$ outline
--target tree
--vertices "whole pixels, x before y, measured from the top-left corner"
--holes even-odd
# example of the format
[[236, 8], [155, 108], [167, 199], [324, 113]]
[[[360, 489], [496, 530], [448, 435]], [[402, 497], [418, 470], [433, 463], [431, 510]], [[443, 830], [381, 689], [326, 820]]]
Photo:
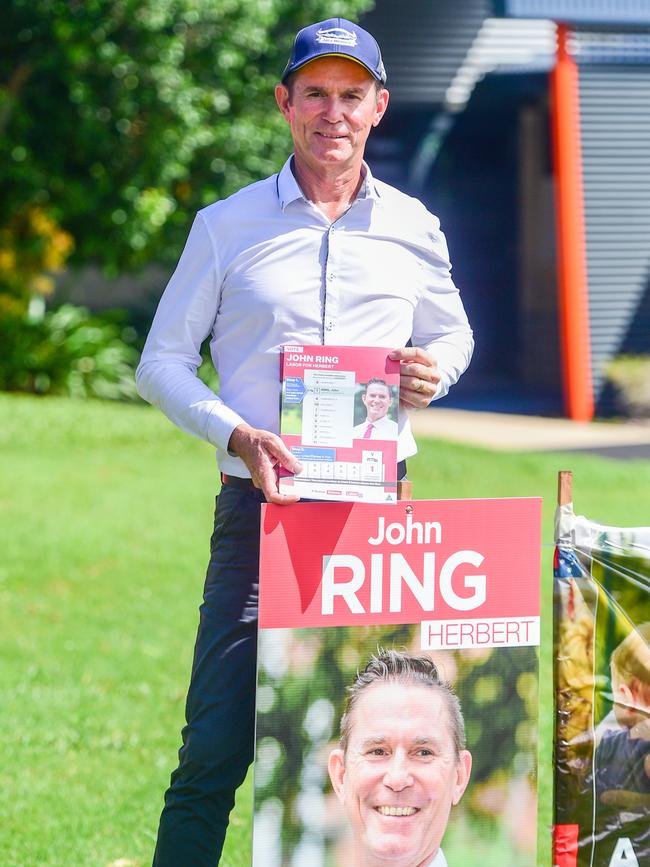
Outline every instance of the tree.
[[288, 133], [273, 101], [273, 88], [288, 56], [293, 32], [305, 24], [337, 13], [353, 18], [370, 5], [370, 0], [52, 0], [6, 0], [0, 13], [0, 293], [16, 298], [46, 289], [42, 272], [61, 267], [70, 254], [73, 262], [98, 262], [109, 272], [177, 258], [192, 211], [278, 169], [288, 151]]

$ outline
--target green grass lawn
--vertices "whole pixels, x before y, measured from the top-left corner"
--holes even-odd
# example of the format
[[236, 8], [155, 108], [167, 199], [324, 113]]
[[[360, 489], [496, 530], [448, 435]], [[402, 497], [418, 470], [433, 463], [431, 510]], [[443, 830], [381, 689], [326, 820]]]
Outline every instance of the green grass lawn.
[[[163, 792], [175, 762], [212, 519], [213, 500], [218, 484], [212, 448], [174, 429], [157, 411], [146, 407], [0, 395], [0, 721], [7, 740], [0, 774], [0, 864], [4, 867], [133, 867], [150, 863]], [[502, 454], [429, 440], [409, 466], [417, 498], [544, 496], [543, 599], [545, 618], [542, 677], [541, 865], [547, 866], [550, 780], [551, 666], [549, 646], [552, 534], [557, 469], [574, 469], [576, 509], [605, 524], [632, 525], [650, 524], [650, 462], [621, 463], [589, 456]], [[226, 867], [249, 865], [250, 781], [242, 789], [223, 861]]]

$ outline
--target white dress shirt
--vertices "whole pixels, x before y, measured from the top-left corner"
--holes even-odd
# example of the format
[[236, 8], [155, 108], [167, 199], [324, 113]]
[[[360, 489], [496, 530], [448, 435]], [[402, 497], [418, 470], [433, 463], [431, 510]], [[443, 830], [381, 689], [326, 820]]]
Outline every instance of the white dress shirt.
[[427, 867], [448, 867], [443, 851], [439, 849], [437, 854]]
[[[243, 421], [257, 428], [279, 432], [279, 348], [284, 344], [359, 345], [400, 348], [409, 341], [431, 352], [442, 376], [436, 397], [444, 395], [468, 365], [473, 348], [472, 334], [457, 290], [451, 278], [447, 247], [438, 221], [420, 202], [373, 178], [367, 166], [364, 185], [349, 209], [333, 223], [314, 205], [306, 200], [291, 171], [291, 157], [278, 173], [198, 212], [177, 267], [160, 301], [135, 377], [141, 397], [156, 405], [179, 427], [214, 444], [222, 472], [241, 477], [251, 476], [242, 460], [226, 451], [232, 430]], [[218, 397], [196, 376], [202, 341], [210, 335], [210, 353], [220, 380]], [[405, 412], [400, 411], [398, 454], [400, 460], [416, 452], [416, 447]]]
[[373, 425], [367, 439], [394, 440], [398, 438], [398, 425], [386, 415], [370, 423], [368, 418], [362, 423], [353, 427], [353, 438], [364, 438], [369, 424]]

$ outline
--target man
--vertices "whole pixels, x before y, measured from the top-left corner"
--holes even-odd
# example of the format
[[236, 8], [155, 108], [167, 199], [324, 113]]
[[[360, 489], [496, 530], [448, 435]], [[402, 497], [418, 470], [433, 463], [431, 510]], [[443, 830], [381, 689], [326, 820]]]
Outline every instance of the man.
[[[373, 179], [362, 157], [368, 134], [380, 121], [389, 102], [380, 50], [372, 36], [345, 19], [332, 19], [300, 30], [275, 98], [290, 128], [296, 150], [279, 173], [199, 212], [178, 265], [161, 299], [136, 376], [141, 396], [161, 408], [180, 427], [215, 444], [222, 477], [188, 697], [179, 763], [165, 797], [154, 861], [155, 867], [212, 867], [219, 858], [234, 797], [252, 759], [253, 739], [260, 503], [290, 504], [299, 499], [278, 492], [278, 465], [299, 473], [301, 466], [279, 439], [278, 354], [282, 344], [374, 345], [392, 349], [391, 357], [401, 363], [401, 401], [404, 408], [420, 408], [444, 394], [468, 365], [473, 346], [471, 330], [451, 277], [446, 245], [437, 220], [420, 203]], [[211, 355], [221, 379], [218, 397], [196, 377], [201, 342], [210, 334]], [[416, 452], [406, 413], [401, 412], [398, 461]]]
[[447, 863], [440, 846], [452, 807], [460, 801], [469, 781], [472, 759], [465, 747], [464, 725], [459, 703], [449, 684], [440, 680], [436, 665], [427, 657], [416, 657], [396, 651], [385, 651], [371, 658], [350, 689], [347, 707], [342, 719], [340, 747], [330, 753], [328, 769], [333, 788], [346, 813], [354, 836], [354, 867], [446, 867]]
[[387, 416], [388, 411], [393, 402], [389, 387], [384, 380], [377, 378], [371, 378], [367, 384], [361, 399], [366, 409], [366, 420], [353, 428], [353, 437], [367, 439], [396, 440], [398, 435], [398, 425]]

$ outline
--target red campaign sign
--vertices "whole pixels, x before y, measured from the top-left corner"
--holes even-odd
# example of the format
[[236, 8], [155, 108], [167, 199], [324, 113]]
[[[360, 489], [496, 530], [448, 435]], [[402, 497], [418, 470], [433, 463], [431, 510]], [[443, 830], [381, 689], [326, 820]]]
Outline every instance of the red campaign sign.
[[394, 505], [334, 503], [300, 503], [286, 508], [269, 504], [262, 506], [260, 570], [260, 628], [284, 628], [422, 623], [429, 625], [428, 646], [471, 647], [538, 643], [541, 506], [540, 498], [404, 501]]

